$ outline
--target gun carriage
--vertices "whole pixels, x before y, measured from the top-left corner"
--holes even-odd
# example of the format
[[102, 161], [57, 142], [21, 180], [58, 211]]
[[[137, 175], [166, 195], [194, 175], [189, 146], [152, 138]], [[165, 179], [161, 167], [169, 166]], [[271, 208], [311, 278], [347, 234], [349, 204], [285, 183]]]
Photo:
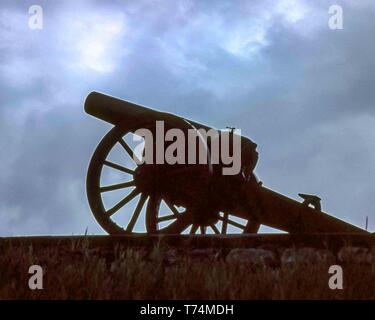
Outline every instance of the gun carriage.
[[[226, 165], [221, 162], [212, 164], [208, 158], [207, 163], [188, 164], [148, 163], [141, 163], [148, 145], [144, 142], [142, 149], [139, 142], [134, 149], [134, 141], [138, 141], [136, 132], [140, 129], [147, 129], [156, 135], [156, 123], [162, 120], [165, 130], [177, 128], [188, 135], [188, 130], [211, 130], [209, 126], [168, 113], [155, 110], [93, 91], [87, 96], [84, 106], [86, 113], [112, 124], [113, 128], [107, 133], [96, 148], [89, 165], [86, 184], [87, 194], [90, 207], [98, 223], [110, 234], [156, 233], [173, 234], [214, 234], [241, 233], [257, 233], [261, 224], [292, 233], [366, 233], [366, 231], [340, 220], [321, 211], [320, 198], [312, 195], [300, 194], [303, 199], [302, 203], [275, 192], [265, 187], [258, 181], [253, 173], [258, 157], [255, 143], [243, 136], [239, 137], [241, 144], [241, 166], [239, 172], [233, 175], [223, 175], [222, 170]], [[206, 145], [209, 154], [212, 143], [210, 139]], [[163, 141], [165, 149], [172, 143]], [[154, 144], [153, 153], [155, 159], [157, 151]], [[110, 200], [104, 198], [116, 193]]]

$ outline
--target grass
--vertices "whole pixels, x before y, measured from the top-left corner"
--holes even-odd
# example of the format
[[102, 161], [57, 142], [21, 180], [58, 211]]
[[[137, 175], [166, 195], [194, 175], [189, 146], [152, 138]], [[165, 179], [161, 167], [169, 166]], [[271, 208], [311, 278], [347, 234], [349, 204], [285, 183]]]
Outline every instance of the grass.
[[[250, 267], [240, 262], [226, 262], [225, 258], [213, 259], [197, 259], [180, 252], [173, 261], [166, 261], [165, 248], [157, 246], [147, 251], [141, 248], [125, 249], [118, 246], [104, 249], [92, 248], [84, 241], [72, 241], [71, 245], [28, 247], [10, 245], [2, 249], [0, 259], [0, 299], [375, 299], [375, 272], [373, 264], [349, 262], [342, 266], [344, 271], [344, 290], [331, 290], [328, 286], [328, 263], [307, 263], [302, 261], [274, 266], [259, 265]], [[34, 264], [42, 266], [44, 271], [43, 290], [30, 290], [28, 286], [29, 277], [28, 268]]]

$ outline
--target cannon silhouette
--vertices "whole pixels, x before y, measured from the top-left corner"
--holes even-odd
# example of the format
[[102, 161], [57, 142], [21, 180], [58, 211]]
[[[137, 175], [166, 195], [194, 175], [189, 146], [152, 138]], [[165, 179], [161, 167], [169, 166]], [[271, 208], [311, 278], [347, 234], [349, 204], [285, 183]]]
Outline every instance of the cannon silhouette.
[[[277, 193], [263, 186], [256, 178], [253, 173], [258, 158], [257, 145], [248, 138], [241, 136], [241, 168], [237, 174], [223, 175], [221, 169], [226, 166], [223, 162], [196, 164], [141, 163], [148, 142], [132, 147], [137, 136], [137, 130], [145, 128], [156, 134], [156, 122], [164, 121], [165, 129], [178, 128], [185, 133], [189, 130], [210, 130], [210, 127], [172, 114], [155, 110], [97, 92], [91, 92], [85, 100], [84, 107], [88, 114], [114, 125], [97, 146], [89, 165], [86, 184], [89, 205], [98, 223], [110, 234], [156, 233], [175, 234], [216, 234], [239, 233], [257, 233], [261, 224], [291, 233], [366, 233], [366, 231], [329, 215], [321, 211], [320, 197], [301, 193], [302, 203]], [[213, 142], [208, 140], [206, 147], [209, 152]], [[236, 134], [231, 130], [231, 136]]]

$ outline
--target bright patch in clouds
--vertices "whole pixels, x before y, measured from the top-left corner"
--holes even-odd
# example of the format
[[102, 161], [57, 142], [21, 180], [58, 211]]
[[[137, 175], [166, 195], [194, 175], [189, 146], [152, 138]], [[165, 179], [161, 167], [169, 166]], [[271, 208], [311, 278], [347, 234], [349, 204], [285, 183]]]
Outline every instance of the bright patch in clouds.
[[119, 59], [125, 51], [120, 45], [122, 37], [126, 34], [126, 22], [124, 14], [115, 14], [107, 15], [92, 14], [84, 16], [80, 16], [80, 19], [75, 19], [74, 23], [69, 28], [69, 41], [76, 44], [72, 47], [76, 49], [74, 60], [75, 67], [88, 71], [93, 71], [103, 73], [108, 73], [113, 71]]
[[304, 3], [300, 1], [290, 0], [281, 0], [283, 1], [279, 1], [275, 8], [276, 12], [281, 14], [287, 22], [291, 23], [295, 23], [305, 18], [308, 11], [307, 7]]
[[253, 27], [249, 27], [247, 30], [242, 28], [235, 30], [225, 45], [225, 49], [234, 55], [246, 57], [255, 53], [262, 48], [268, 43], [266, 39], [266, 28], [261, 25], [257, 25]]
[[236, 56], [248, 58], [259, 52], [263, 48], [271, 44], [267, 38], [268, 34], [272, 29], [275, 23], [280, 19], [289, 28], [293, 28], [295, 24], [301, 23], [302, 26], [298, 25], [298, 29], [302, 33], [306, 32], [306, 29], [311, 30], [313, 29], [307, 26], [311, 25], [310, 19], [307, 15], [312, 9], [302, 1], [288, 0], [281, 0], [276, 4], [273, 2], [268, 5], [258, 9], [255, 15], [252, 13], [247, 17], [243, 17], [234, 27], [223, 26], [223, 33], [226, 37], [223, 42], [226, 50]]

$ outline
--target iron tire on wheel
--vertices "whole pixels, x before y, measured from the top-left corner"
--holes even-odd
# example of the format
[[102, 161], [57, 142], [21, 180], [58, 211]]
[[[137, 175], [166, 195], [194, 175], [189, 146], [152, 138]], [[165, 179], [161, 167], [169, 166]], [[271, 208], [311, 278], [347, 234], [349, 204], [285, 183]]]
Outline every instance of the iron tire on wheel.
[[[117, 127], [113, 127], [102, 139], [96, 149], [91, 159], [88, 169], [86, 183], [86, 189], [89, 205], [96, 219], [103, 229], [110, 234], [130, 234], [134, 232], [125, 228], [117, 224], [112, 220], [108, 210], [106, 210], [103, 201], [101, 194], [103, 192], [103, 188], [101, 185], [101, 176], [103, 167], [110, 164], [114, 170], [126, 170], [129, 175], [132, 176], [134, 172], [134, 168], [126, 168], [112, 163], [106, 160], [108, 155], [117, 142], [121, 141], [124, 142], [122, 138], [125, 134], [130, 133], [130, 130], [123, 130]], [[147, 199], [147, 195], [142, 194], [135, 188], [131, 193], [129, 199], [139, 195], [140, 194], [139, 206], [144, 205]], [[122, 145], [125, 146], [126, 142]]]

